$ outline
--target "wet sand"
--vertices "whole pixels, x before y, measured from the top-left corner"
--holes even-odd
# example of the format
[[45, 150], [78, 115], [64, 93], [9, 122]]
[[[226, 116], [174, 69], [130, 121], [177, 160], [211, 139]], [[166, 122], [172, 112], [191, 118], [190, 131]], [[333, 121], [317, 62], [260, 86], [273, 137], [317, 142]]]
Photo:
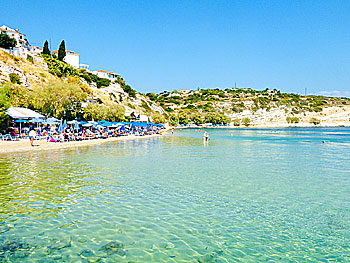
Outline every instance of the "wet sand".
[[154, 134], [155, 135], [138, 136], [128, 135], [130, 136], [113, 137], [105, 139], [96, 139], [80, 141], [60, 142], [56, 143], [52, 142], [48, 142], [45, 140], [35, 140], [34, 143], [35, 146], [31, 147], [29, 139], [24, 139], [17, 141], [0, 141], [0, 155], [4, 155], [13, 153], [37, 151], [48, 150], [66, 148], [74, 147], [87, 146], [105, 143], [114, 141], [127, 140], [140, 139], [156, 137], [162, 135]]

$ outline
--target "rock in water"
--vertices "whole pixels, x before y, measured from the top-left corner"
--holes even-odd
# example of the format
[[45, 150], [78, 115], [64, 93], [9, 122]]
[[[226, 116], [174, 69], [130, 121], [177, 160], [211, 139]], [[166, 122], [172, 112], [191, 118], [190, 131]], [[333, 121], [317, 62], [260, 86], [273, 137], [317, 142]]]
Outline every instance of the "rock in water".
[[208, 254], [203, 256], [202, 256], [198, 258], [198, 262], [201, 263], [212, 263], [216, 262], [216, 256], [213, 254]]
[[71, 247], [71, 238], [64, 240], [52, 240], [50, 245], [47, 248], [47, 253], [50, 254], [55, 251], [58, 251], [65, 248]]
[[117, 254], [121, 256], [127, 255], [126, 254], [124, 247], [126, 246], [122, 243], [116, 242], [117, 241], [112, 241], [105, 245], [100, 248], [99, 250], [104, 252], [108, 254], [109, 255], [113, 254]]
[[27, 257], [30, 253], [30, 251], [31, 247], [26, 243], [19, 241], [6, 241], [6, 242], [0, 245], [0, 258], [6, 255], [7, 254], [15, 258], [22, 258]]
[[80, 256], [85, 257], [91, 257], [95, 256], [94, 252], [88, 249], [83, 249], [80, 254]]
[[175, 247], [175, 245], [173, 243], [169, 242], [165, 245], [166, 250], [167, 249], [174, 249]]

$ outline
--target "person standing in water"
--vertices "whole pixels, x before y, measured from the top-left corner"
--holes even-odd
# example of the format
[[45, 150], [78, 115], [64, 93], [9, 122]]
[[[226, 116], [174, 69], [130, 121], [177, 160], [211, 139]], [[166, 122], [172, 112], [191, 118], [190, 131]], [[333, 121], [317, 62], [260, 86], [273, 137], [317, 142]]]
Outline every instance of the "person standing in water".
[[209, 134], [205, 131], [203, 135], [203, 138], [205, 141], [209, 141]]

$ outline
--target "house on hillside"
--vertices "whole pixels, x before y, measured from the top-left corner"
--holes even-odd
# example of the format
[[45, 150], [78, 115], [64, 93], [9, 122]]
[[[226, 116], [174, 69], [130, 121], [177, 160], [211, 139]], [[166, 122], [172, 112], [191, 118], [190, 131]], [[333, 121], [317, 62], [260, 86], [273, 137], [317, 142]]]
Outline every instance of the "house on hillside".
[[89, 65], [87, 64], [79, 64], [79, 68], [84, 69], [88, 71], [91, 71], [89, 69]]
[[4, 25], [0, 27], [0, 33], [6, 34], [11, 37], [15, 39], [17, 42], [16, 48], [25, 48], [29, 50], [30, 46], [25, 36], [25, 34], [19, 32], [17, 28], [16, 30], [11, 28], [10, 28], [5, 25]]
[[94, 74], [101, 78], [108, 78], [108, 72], [104, 70], [95, 70], [97, 71], [93, 71], [93, 75]]
[[117, 75], [118, 76], [115, 72], [110, 72], [103, 70], [96, 70], [98, 71], [93, 71], [93, 73], [97, 75], [99, 77], [108, 79], [112, 80], [117, 79]]
[[179, 92], [183, 94], [186, 94], [190, 92], [190, 90], [188, 89], [180, 89]]
[[29, 49], [32, 53], [37, 54], [41, 54], [43, 50], [42, 48], [35, 46], [30, 46], [30, 49]]
[[173, 103], [164, 103], [164, 107], [166, 107], [170, 108], [174, 110], [177, 108], [177, 104]]
[[31, 46], [26, 38], [25, 34], [21, 33], [20, 33], [18, 29], [13, 29], [4, 25], [0, 27], [0, 34], [5, 34], [13, 38], [17, 41], [17, 43], [15, 47], [11, 52], [13, 54], [20, 57], [26, 58], [30, 51]]
[[[80, 62], [79, 64], [80, 58], [80, 54], [77, 53], [73, 51], [66, 50], [66, 56], [64, 57], [64, 61], [70, 65], [76, 68], [79, 68]], [[58, 50], [55, 50], [51, 53], [56, 55], [58, 54]]]

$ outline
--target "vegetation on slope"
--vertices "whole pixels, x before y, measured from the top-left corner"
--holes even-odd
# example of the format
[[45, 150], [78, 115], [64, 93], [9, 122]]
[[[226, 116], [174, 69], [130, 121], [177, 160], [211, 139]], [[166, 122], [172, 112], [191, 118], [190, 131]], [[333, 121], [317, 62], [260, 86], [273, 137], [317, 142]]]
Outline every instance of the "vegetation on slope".
[[[303, 96], [296, 94], [281, 93], [280, 91], [267, 89], [262, 91], [250, 89], [228, 89], [224, 90], [216, 89], [205, 89], [201, 90], [191, 91], [185, 93], [181, 93], [177, 91], [169, 92], [163, 92], [159, 94], [147, 93], [148, 98], [164, 108], [167, 112], [171, 113], [169, 122], [183, 124], [190, 122], [197, 124], [206, 123], [212, 123], [216, 124], [223, 123], [231, 123], [231, 118], [229, 116], [243, 112], [244, 110], [248, 110], [254, 113], [259, 110], [271, 111], [273, 109], [285, 108], [285, 113], [293, 115], [308, 112], [321, 112], [324, 107], [350, 105], [350, 99], [319, 96]], [[234, 121], [234, 125], [238, 126], [242, 124], [247, 126], [251, 124], [249, 119], [242, 120], [239, 119]], [[298, 123], [300, 120], [296, 117], [291, 116], [285, 120], [289, 123]]]

